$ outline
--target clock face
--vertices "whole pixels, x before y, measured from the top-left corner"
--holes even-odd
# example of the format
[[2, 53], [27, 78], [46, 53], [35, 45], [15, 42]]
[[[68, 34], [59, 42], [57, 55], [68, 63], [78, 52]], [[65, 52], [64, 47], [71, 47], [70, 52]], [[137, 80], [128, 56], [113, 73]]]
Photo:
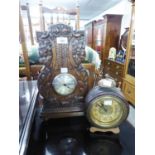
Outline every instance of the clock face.
[[103, 128], [108, 128], [116, 126], [119, 124], [127, 113], [127, 109], [126, 109], [125, 105], [122, 100], [116, 97], [112, 96], [107, 96], [101, 96], [93, 100], [89, 108], [88, 109], [87, 114], [90, 121], [96, 126]]
[[75, 90], [77, 84], [77, 80], [76, 79], [73, 75], [67, 73], [63, 73], [58, 75], [54, 78], [54, 79], [52, 83], [53, 86], [55, 91], [60, 95], [65, 96], [70, 94], [73, 93], [74, 89]]

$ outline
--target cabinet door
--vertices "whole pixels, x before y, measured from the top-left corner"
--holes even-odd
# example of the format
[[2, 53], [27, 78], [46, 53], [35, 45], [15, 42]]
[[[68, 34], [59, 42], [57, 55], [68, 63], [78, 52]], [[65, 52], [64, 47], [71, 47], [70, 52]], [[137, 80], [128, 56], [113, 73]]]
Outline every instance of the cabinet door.
[[103, 48], [103, 34], [104, 36], [103, 32], [104, 24], [103, 20], [101, 20], [95, 23], [94, 24], [94, 28], [93, 32], [94, 36], [94, 50], [96, 50], [99, 54], [99, 56], [102, 52]]
[[131, 45], [130, 43], [129, 57], [127, 70], [127, 74], [129, 74], [131, 76], [135, 77], [135, 37], [134, 28], [132, 32]]
[[135, 40], [134, 42], [135, 38], [135, 34], [134, 21], [134, 2], [132, 2], [132, 8], [131, 22], [130, 26], [129, 33], [127, 45], [126, 55], [125, 72], [125, 77], [123, 81], [123, 91], [128, 101], [134, 105], [135, 105]]
[[135, 35], [134, 20], [134, 6], [133, 4], [132, 15], [132, 16], [130, 28], [128, 40], [127, 52], [127, 56], [126, 69], [126, 78], [132, 79], [133, 78], [134, 80], [135, 74]]
[[128, 101], [129, 101], [133, 104], [135, 104], [135, 87], [126, 81], [124, 81], [123, 84], [123, 90], [124, 94]]
[[93, 22], [90, 23], [85, 26], [85, 33], [86, 45], [92, 48], [93, 48]]

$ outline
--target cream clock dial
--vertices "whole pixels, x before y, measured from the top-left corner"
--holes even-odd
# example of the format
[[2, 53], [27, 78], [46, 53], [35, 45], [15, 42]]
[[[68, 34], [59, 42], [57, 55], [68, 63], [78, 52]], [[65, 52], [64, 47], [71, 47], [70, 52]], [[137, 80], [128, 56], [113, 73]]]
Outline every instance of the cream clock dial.
[[76, 88], [77, 82], [76, 78], [72, 75], [68, 73], [61, 73], [63, 74], [58, 74], [53, 80], [52, 84], [54, 89], [57, 94], [64, 96], [66, 96], [74, 92], [75, 88]]
[[107, 127], [113, 126], [113, 125], [118, 123], [121, 119], [123, 115], [123, 108], [122, 104], [120, 104], [121, 101], [116, 98], [108, 96], [104, 97], [102, 96], [93, 101], [95, 103], [93, 103], [89, 112], [90, 119], [97, 125]]
[[120, 90], [116, 88], [112, 88], [96, 86], [92, 91], [90, 91], [86, 98], [86, 108], [87, 106], [86, 114], [88, 119], [92, 126], [100, 128], [109, 128], [118, 127], [122, 122], [126, 120], [127, 117], [129, 112], [129, 108], [128, 104]]

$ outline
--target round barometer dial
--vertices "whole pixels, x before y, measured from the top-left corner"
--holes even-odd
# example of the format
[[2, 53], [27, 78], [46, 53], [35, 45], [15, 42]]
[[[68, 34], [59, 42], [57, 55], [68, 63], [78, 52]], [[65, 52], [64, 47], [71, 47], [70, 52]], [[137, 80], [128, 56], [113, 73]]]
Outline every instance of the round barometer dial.
[[76, 79], [73, 75], [66, 73], [61, 73], [63, 74], [59, 74], [54, 78], [52, 83], [53, 87], [57, 94], [64, 96], [71, 94], [75, 89], [77, 84], [77, 80]]
[[[88, 94], [87, 102], [88, 100], [87, 107], [87, 117], [90, 123], [94, 126], [101, 128], [110, 128], [119, 126], [127, 117], [129, 111], [127, 101], [117, 91], [114, 92], [114, 87], [113, 89], [109, 88], [101, 88], [97, 89], [89, 95]], [[99, 89], [100, 91], [100, 92], [98, 91]], [[92, 99], [89, 99], [90, 98]]]

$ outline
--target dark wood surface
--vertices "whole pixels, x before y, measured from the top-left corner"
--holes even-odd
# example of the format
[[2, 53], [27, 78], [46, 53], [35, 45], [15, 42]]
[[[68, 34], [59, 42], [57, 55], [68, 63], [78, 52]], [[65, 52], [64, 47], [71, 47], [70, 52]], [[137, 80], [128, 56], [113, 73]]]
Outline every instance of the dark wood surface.
[[[23, 124], [25, 119], [29, 116], [25, 114], [28, 112], [29, 114], [30, 109], [34, 111], [32, 117], [29, 117], [31, 121], [30, 125], [24, 125], [26, 130], [28, 131], [28, 137], [26, 143], [20, 143], [20, 150], [23, 146], [25, 148], [24, 153], [20, 151], [20, 155], [47, 155], [51, 154], [56, 155], [84, 155], [82, 154], [89, 155], [134, 155], [135, 149], [135, 130], [133, 126], [127, 121], [120, 125], [120, 133], [116, 135], [111, 133], [104, 133], [91, 134], [88, 129], [89, 129], [90, 125], [85, 116], [55, 119], [51, 119], [47, 121], [43, 121], [40, 116], [42, 108], [39, 106], [38, 102], [35, 97], [37, 92], [36, 85], [36, 81], [30, 82], [24, 81], [20, 81], [20, 105], [20, 109], [22, 113], [20, 120], [21, 120], [20, 124]], [[32, 108], [33, 103], [34, 103], [38, 106]], [[34, 119], [32, 118], [34, 114]]]
[[116, 134], [108, 133], [98, 133], [94, 134], [90, 133], [88, 129], [89, 129], [90, 125], [86, 119], [85, 117], [79, 117], [52, 119], [45, 122], [42, 121], [39, 116], [40, 110], [38, 109], [33, 126], [33, 131], [32, 129], [30, 143], [28, 144], [28, 148], [27, 155], [50, 155], [48, 154], [57, 155], [134, 155], [135, 153], [135, 130], [133, 126], [128, 122], [124, 122], [124, 123], [120, 125], [120, 133], [115, 135]]
[[29, 140], [30, 131], [31, 129], [34, 116], [35, 111], [34, 109], [36, 101], [38, 91], [36, 83], [36, 81], [19, 81], [19, 153], [20, 155], [24, 155], [24, 154], [26, 150], [27, 144]]

